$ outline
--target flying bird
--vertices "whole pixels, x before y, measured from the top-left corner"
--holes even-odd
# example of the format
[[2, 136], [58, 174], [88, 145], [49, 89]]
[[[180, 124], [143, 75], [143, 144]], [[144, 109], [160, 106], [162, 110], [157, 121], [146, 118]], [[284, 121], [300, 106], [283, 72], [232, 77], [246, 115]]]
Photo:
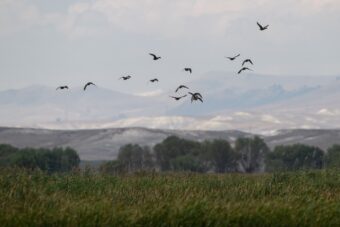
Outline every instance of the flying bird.
[[241, 68], [238, 72], [238, 74], [240, 74], [244, 71], [248, 70], [253, 71], [251, 69], [247, 67], [245, 67]]
[[150, 53], [148, 54], [152, 56], [154, 61], [156, 61], [162, 58], [159, 56], [154, 55], [156, 54]]
[[159, 81], [156, 77], [155, 79], [151, 79], [150, 82], [154, 83], [155, 82], [159, 82]]
[[183, 95], [185, 96], [174, 97], [176, 96], [169, 96], [172, 98], [177, 101], [179, 101], [181, 99], [186, 97], [188, 95]]
[[129, 75], [127, 76], [123, 76], [118, 79], [128, 80], [132, 77]]
[[67, 86], [60, 86], [55, 89], [58, 90], [61, 89], [59, 90], [69, 89], [69, 87]]
[[184, 85], [180, 85], [176, 90], [175, 92], [177, 93], [180, 89], [190, 89], [188, 87]]
[[84, 92], [87, 88], [87, 87], [91, 85], [96, 86], [93, 82], [88, 82], [84, 87]]
[[258, 22], [257, 23], [258, 27], [259, 26], [260, 31], [263, 31], [268, 29], [269, 25], [263, 26]]
[[251, 63], [249, 64], [253, 65], [253, 63], [251, 59], [245, 59], [242, 64], [243, 67], [246, 63]]
[[233, 61], [241, 55], [239, 54], [233, 57], [225, 57], [227, 58], [232, 61]]
[[184, 71], [189, 72], [191, 75], [192, 73], [192, 69], [190, 68], [184, 68]]
[[189, 93], [191, 96], [191, 103], [194, 101], [198, 101], [198, 100], [202, 102], [203, 104], [203, 98], [201, 94], [199, 93], [193, 93], [189, 92]]

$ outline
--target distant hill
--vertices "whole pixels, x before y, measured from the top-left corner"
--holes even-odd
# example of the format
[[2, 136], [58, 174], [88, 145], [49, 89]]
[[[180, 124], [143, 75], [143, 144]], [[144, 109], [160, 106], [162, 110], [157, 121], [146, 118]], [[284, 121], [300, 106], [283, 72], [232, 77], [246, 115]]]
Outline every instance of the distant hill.
[[[13, 128], [0, 128], [0, 143], [4, 143], [19, 147], [41, 147], [52, 148], [58, 146], [71, 147], [77, 150], [82, 160], [111, 160], [116, 158], [120, 147], [129, 143], [139, 144], [143, 146], [153, 146], [172, 134], [182, 138], [199, 141], [217, 139], [225, 139], [233, 143], [237, 138], [251, 136], [253, 135], [239, 131], [192, 131], [166, 130], [139, 128], [120, 128], [89, 130], [55, 130], [35, 129]], [[281, 130], [276, 135], [262, 136], [271, 148], [277, 145], [282, 145], [298, 143], [302, 143], [321, 147], [323, 150], [334, 144], [339, 143], [340, 139], [340, 130], [303, 130]]]

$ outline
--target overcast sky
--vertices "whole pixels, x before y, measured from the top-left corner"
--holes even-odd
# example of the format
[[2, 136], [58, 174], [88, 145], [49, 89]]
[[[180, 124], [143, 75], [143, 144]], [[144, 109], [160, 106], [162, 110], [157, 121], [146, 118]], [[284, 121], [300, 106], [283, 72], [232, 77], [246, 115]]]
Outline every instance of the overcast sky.
[[[255, 64], [254, 69], [256, 73], [275, 74], [327, 75], [340, 73], [340, 0], [152, 0], [60, 0], [56, 1], [36, 0], [0, 0], [0, 90], [18, 88], [34, 84], [54, 86], [65, 84], [78, 87], [89, 80], [107, 88], [123, 90], [122, 82], [116, 79], [123, 75], [132, 74], [136, 80], [130, 82], [132, 90], [141, 91], [138, 86], [153, 77], [159, 77], [166, 83], [181, 80], [186, 76], [182, 69], [188, 66], [194, 69], [193, 77], [212, 71], [235, 71], [240, 66], [227, 61], [224, 57], [240, 53], [243, 57], [252, 58]], [[160, 62], [153, 62], [147, 53], [154, 52], [164, 57]], [[262, 32], [258, 31], [256, 21], [270, 25], [269, 30]]]

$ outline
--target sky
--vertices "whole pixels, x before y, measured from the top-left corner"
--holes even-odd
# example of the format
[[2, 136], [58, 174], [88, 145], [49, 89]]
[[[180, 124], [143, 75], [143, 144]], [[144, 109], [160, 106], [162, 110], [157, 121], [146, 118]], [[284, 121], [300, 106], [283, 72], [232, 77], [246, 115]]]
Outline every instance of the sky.
[[[332, 75], [340, 73], [340, 0], [170, 0], [60, 0], [56, 1], [36, 0], [0, 0], [0, 90], [13, 89], [38, 84], [54, 87], [60, 85], [81, 86], [88, 81], [92, 81], [101, 86], [115, 90], [131, 92], [146, 92], [150, 90], [146, 81], [157, 76], [162, 81], [160, 88], [183, 81], [196, 78], [203, 74], [214, 71], [223, 71], [230, 72], [237, 71], [239, 66], [227, 61], [224, 57], [240, 53], [243, 58], [252, 58], [254, 62], [254, 71], [259, 74], [280, 75]], [[118, 78], [130, 73], [134, 77], [127, 89]], [[158, 62], [153, 62], [147, 53], [153, 52], [164, 57]], [[270, 25], [267, 31], [259, 32], [256, 21]], [[192, 67], [194, 72], [190, 77], [181, 70], [185, 67]]]

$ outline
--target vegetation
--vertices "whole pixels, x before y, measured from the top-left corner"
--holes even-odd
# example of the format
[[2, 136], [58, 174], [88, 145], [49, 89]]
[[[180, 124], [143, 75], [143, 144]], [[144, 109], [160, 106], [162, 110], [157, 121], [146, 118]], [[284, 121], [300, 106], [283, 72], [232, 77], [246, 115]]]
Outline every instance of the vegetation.
[[267, 156], [267, 170], [272, 171], [290, 171], [304, 169], [320, 169], [323, 167], [324, 153], [319, 147], [308, 146], [300, 144], [288, 146], [279, 146], [275, 148], [273, 152], [269, 153]]
[[340, 168], [340, 145], [335, 145], [329, 149], [327, 153], [317, 147], [298, 144], [286, 146], [276, 146], [272, 152], [260, 137], [248, 138], [238, 138], [232, 147], [227, 140], [217, 140], [198, 142], [182, 139], [174, 136], [170, 136], [160, 143], [155, 145], [153, 149], [130, 144], [125, 146], [120, 149], [117, 160], [105, 163], [101, 167], [101, 172], [106, 173], [119, 174], [129, 172], [156, 170], [154, 171], [185, 171], [201, 173], [211, 172], [218, 173], [229, 173], [233, 172], [250, 173], [274, 172], [329, 168]]
[[0, 145], [0, 166], [7, 167], [19, 167], [29, 169], [39, 169], [50, 173], [57, 172], [66, 172], [70, 171], [74, 168], [77, 168], [80, 162], [79, 156], [76, 151], [70, 148], [55, 148], [51, 150], [42, 148], [39, 149], [31, 148], [18, 149], [9, 145]]
[[141, 173], [123, 176], [101, 175], [88, 172], [75, 172], [67, 174], [47, 174], [39, 171], [29, 172], [18, 169], [0, 170], [0, 222], [2, 226], [340, 226], [340, 171], [331, 170], [253, 175], [227, 174], [219, 175], [215, 174], [171, 173], [166, 174], [156, 173], [145, 174]]

